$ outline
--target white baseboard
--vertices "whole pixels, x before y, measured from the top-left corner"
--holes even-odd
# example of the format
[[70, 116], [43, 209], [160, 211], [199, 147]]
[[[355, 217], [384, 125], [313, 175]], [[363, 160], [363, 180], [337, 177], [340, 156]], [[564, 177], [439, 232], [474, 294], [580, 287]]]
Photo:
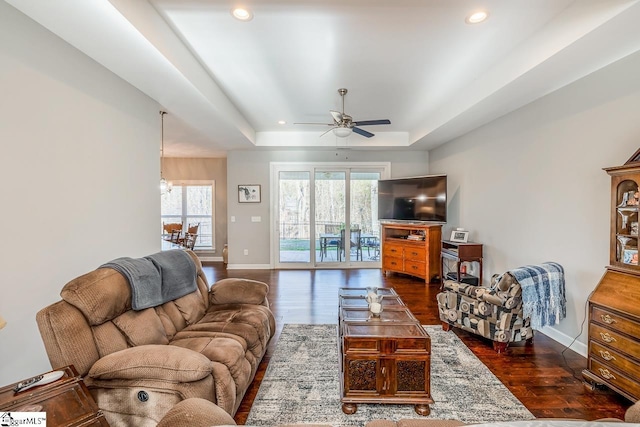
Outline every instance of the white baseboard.
[[223, 258], [221, 256], [215, 257], [217, 256], [208, 256], [198, 255], [198, 257], [201, 261], [206, 262], [223, 262]]
[[233, 270], [238, 269], [272, 269], [271, 265], [269, 264], [227, 264], [227, 269]]
[[[572, 350], [586, 358], [587, 357], [588, 349], [587, 345], [577, 340], [572, 344], [574, 337], [567, 336], [567, 335], [551, 327], [545, 327], [540, 331], [555, 341], [565, 346], [565, 347], [571, 345], [571, 350]], [[534, 347], [535, 345], [535, 331], [534, 333]]]

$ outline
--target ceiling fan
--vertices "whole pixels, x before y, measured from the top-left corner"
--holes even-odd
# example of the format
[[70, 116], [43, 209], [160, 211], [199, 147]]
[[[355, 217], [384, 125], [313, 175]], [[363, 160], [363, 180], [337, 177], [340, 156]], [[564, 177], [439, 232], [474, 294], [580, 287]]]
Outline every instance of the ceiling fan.
[[344, 97], [348, 91], [346, 88], [339, 88], [338, 92], [342, 98], [342, 112], [331, 110], [330, 111], [333, 118], [333, 123], [294, 123], [294, 124], [331, 126], [332, 128], [323, 133], [321, 136], [332, 130], [337, 137], [347, 137], [353, 132], [368, 138], [373, 137], [375, 134], [359, 128], [358, 126], [377, 125], [387, 125], [391, 123], [389, 119], [358, 121], [353, 121], [352, 117], [344, 113]]

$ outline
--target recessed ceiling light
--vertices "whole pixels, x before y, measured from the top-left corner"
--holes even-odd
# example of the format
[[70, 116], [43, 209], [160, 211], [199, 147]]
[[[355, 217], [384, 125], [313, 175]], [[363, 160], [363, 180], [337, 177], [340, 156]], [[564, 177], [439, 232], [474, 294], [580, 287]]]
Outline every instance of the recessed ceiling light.
[[475, 24], [480, 23], [486, 20], [488, 16], [488, 13], [484, 11], [477, 11], [468, 16], [465, 20], [466, 23], [471, 24]]
[[241, 7], [236, 7], [238, 8], [233, 8], [231, 12], [233, 17], [234, 17], [239, 20], [244, 21], [250, 21], [253, 17], [253, 15], [251, 11], [245, 8]]
[[282, 125], [286, 124], [286, 121], [282, 120], [280, 120], [279, 119], [278, 124]]

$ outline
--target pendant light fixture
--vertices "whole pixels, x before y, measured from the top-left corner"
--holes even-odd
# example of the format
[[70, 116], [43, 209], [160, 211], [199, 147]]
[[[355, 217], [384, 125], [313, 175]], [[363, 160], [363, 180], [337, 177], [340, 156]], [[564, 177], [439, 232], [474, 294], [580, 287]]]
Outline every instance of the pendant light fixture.
[[172, 184], [166, 180], [163, 176], [164, 151], [164, 116], [167, 112], [160, 110], [161, 120], [161, 154], [160, 175], [161, 177], [160, 182], [160, 186], [161, 194], [163, 195], [171, 192], [172, 188]]

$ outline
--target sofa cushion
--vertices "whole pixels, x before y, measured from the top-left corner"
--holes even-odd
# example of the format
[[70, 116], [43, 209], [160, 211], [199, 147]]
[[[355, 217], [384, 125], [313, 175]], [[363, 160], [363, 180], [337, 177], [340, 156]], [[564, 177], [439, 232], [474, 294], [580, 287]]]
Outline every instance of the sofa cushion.
[[170, 382], [191, 382], [201, 380], [212, 373], [212, 361], [198, 352], [179, 347], [168, 345], [145, 345], [130, 348], [113, 353], [99, 359], [90, 370], [88, 376], [94, 379], [155, 379]]
[[237, 340], [226, 337], [210, 337], [203, 336], [178, 339], [172, 341], [170, 346], [176, 346], [189, 349], [204, 355], [210, 360], [224, 365], [228, 370], [236, 385], [236, 390], [245, 390], [248, 386], [252, 373], [252, 368], [245, 356], [245, 349]]
[[60, 294], [63, 299], [81, 311], [90, 325], [99, 325], [131, 309], [131, 289], [126, 279], [119, 273], [111, 269], [97, 269], [73, 280], [65, 285]]
[[113, 322], [125, 337], [129, 346], [135, 346], [151, 344], [169, 344], [162, 322], [156, 312], [152, 307], [141, 311], [136, 311], [130, 310], [113, 319]]
[[264, 306], [241, 304], [225, 304], [227, 305], [212, 306], [202, 319], [195, 325], [191, 326], [185, 330], [199, 331], [204, 330], [215, 332], [224, 332], [242, 337], [247, 342], [247, 347], [257, 358], [261, 358], [264, 353], [267, 344], [274, 332], [272, 328], [273, 320], [273, 316], [270, 310]]

